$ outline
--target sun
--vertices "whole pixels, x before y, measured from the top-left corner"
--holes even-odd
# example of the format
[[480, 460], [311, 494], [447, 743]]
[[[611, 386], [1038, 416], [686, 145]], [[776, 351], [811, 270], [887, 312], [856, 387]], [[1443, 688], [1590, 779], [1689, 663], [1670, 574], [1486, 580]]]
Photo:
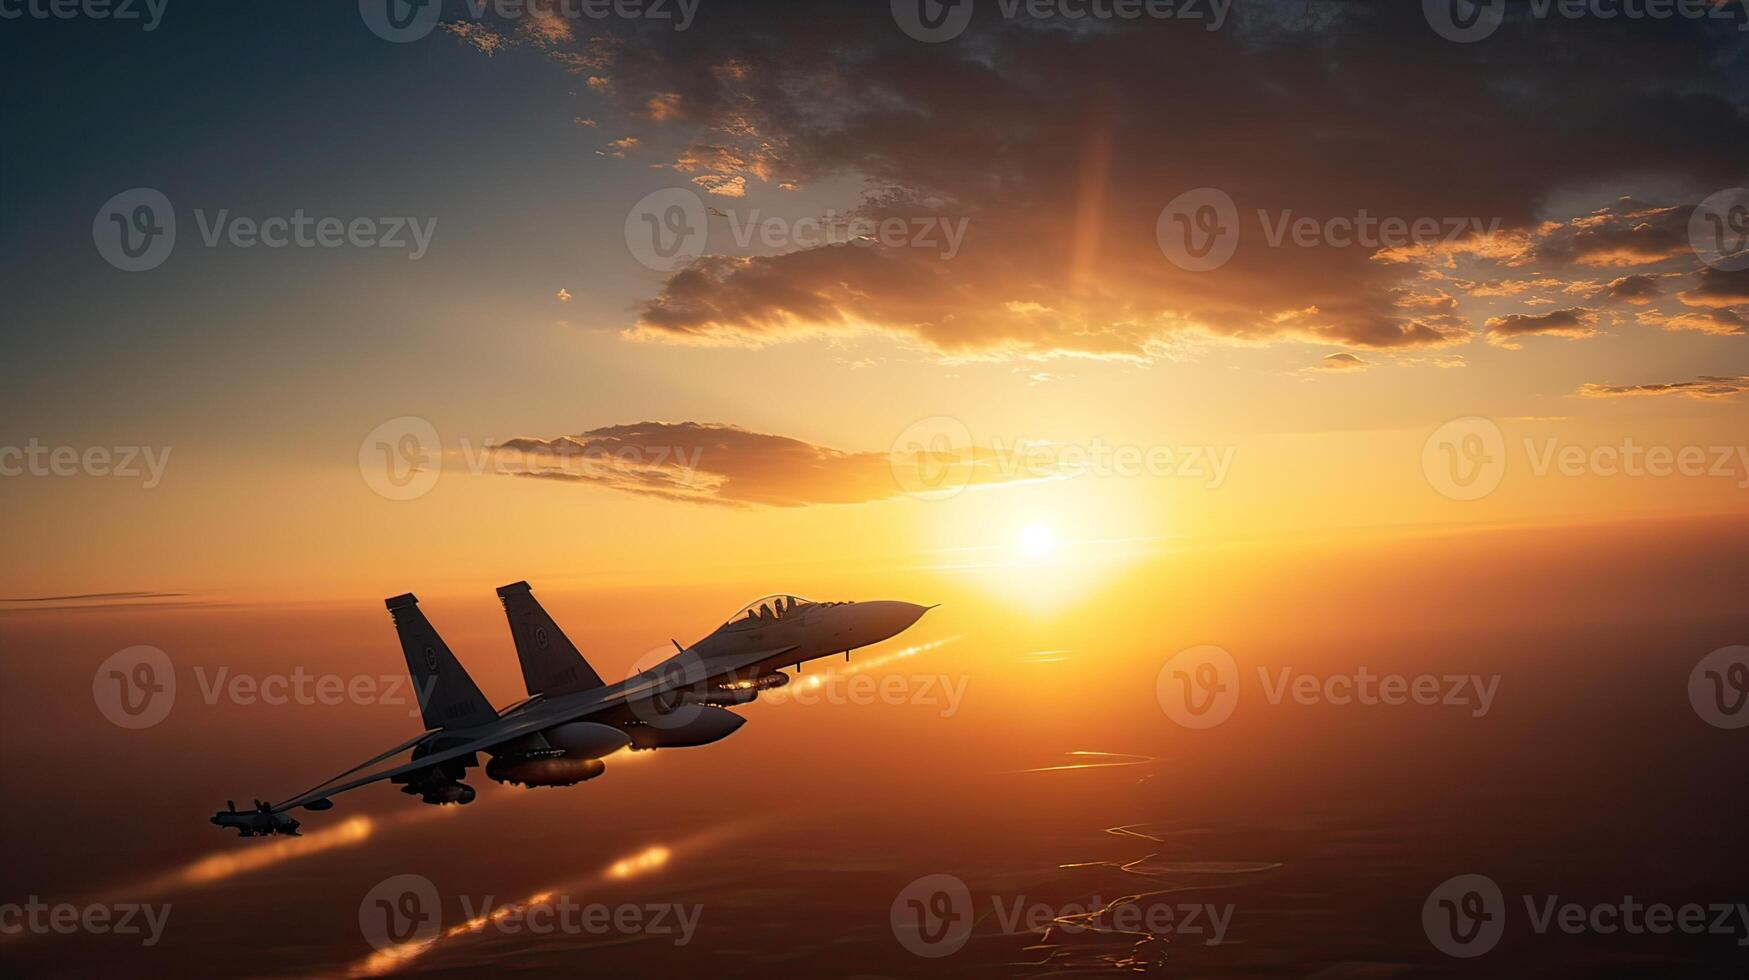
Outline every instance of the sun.
[[1032, 524], [1022, 528], [1016, 533], [1015, 547], [1021, 555], [1028, 558], [1042, 558], [1053, 554], [1057, 547], [1056, 536], [1050, 528], [1041, 524]]

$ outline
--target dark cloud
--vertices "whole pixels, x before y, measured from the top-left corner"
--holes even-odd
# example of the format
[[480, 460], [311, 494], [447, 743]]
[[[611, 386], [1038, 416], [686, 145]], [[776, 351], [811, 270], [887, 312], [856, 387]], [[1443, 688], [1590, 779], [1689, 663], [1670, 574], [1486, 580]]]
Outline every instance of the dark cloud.
[[1610, 299], [1636, 305], [1644, 305], [1659, 297], [1662, 291], [1656, 279], [1648, 275], [1636, 274], [1615, 279], [1604, 288], [1604, 295]]
[[729, 505], [795, 506], [869, 502], [919, 492], [1050, 477], [1061, 473], [1049, 457], [1018, 457], [969, 446], [949, 446], [924, 454], [896, 450], [849, 452], [725, 424], [686, 422], [644, 422], [596, 428], [570, 437], [513, 439], [492, 448], [495, 470], [511, 475], [578, 483], [676, 501]]
[[1622, 268], [1656, 264], [1673, 258], [1693, 256], [1688, 230], [1693, 207], [1654, 205], [1624, 197], [1613, 206], [1556, 225], [1539, 228], [1534, 250], [1534, 258], [1540, 262], [1604, 268]]
[[1583, 397], [1607, 397], [1665, 395], [1682, 395], [1700, 398], [1726, 398], [1749, 392], [1749, 376], [1702, 376], [1696, 380], [1683, 382], [1626, 386], [1615, 386], [1595, 384], [1584, 384], [1574, 393]]
[[187, 608], [215, 605], [217, 603], [183, 592], [139, 591], [101, 592], [29, 597], [16, 597], [0, 598], [0, 614], [55, 610], [95, 610], [117, 608], [146, 608], [164, 606]]
[[1354, 354], [1346, 352], [1339, 352], [1327, 355], [1312, 367], [1317, 370], [1348, 371], [1356, 371], [1365, 370], [1373, 366], [1372, 362], [1365, 360]]
[[1688, 306], [1717, 308], [1738, 305], [1749, 305], [1749, 269], [1728, 271], [1707, 267], [1699, 272], [1697, 283], [1694, 287], [1678, 294], [1678, 298]]
[[1576, 307], [1539, 314], [1512, 314], [1488, 319], [1485, 326], [1490, 341], [1502, 346], [1513, 347], [1515, 338], [1531, 335], [1545, 335], [1579, 339], [1597, 334], [1597, 311], [1588, 308]]
[[155, 599], [160, 598], [181, 598], [186, 593], [168, 592], [134, 591], [77, 594], [35, 597], [0, 598], [0, 602], [11, 603], [38, 603], [81, 600]]

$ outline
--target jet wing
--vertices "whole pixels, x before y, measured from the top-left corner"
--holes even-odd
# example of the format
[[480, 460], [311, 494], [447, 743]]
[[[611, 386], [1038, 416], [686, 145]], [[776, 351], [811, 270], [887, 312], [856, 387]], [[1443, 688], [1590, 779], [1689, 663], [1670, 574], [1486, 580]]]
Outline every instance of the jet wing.
[[[271, 808], [273, 814], [287, 811], [378, 781], [413, 772], [571, 721], [583, 719], [599, 713], [746, 668], [795, 649], [796, 644], [709, 661], [685, 655], [668, 660], [658, 671], [649, 671], [612, 686], [564, 698], [540, 701], [519, 714], [507, 715], [492, 724], [480, 726], [483, 735], [409, 762], [342, 782], [337, 781], [418, 744], [437, 732], [428, 732], [356, 766], [306, 792]], [[677, 673], [670, 668], [678, 662], [681, 670]]]

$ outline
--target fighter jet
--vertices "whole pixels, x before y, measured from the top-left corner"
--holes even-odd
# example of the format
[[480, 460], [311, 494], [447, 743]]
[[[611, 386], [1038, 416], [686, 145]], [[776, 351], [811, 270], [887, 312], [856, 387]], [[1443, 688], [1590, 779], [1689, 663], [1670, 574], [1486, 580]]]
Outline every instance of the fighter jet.
[[[623, 748], [646, 750], [706, 745], [736, 732], [746, 720], [727, 707], [752, 703], [760, 692], [785, 686], [791, 678], [780, 669], [878, 643], [908, 629], [931, 607], [901, 601], [815, 602], [788, 595], [768, 596], [742, 608], [708, 636], [655, 665], [623, 681], [607, 685], [537, 601], [526, 581], [497, 589], [513, 635], [528, 697], [503, 709], [495, 710], [421, 611], [412, 593], [386, 599], [420, 704], [425, 732], [275, 806], [259, 802], [255, 812], [220, 811], [211, 822], [239, 829], [242, 836], [296, 833], [298, 822], [284, 815], [293, 809], [327, 810], [335, 795], [385, 779], [428, 805], [468, 804], [477, 791], [465, 781], [483, 753], [489, 757], [483, 772], [492, 781], [527, 787], [569, 786], [602, 775], [603, 758]], [[410, 760], [360, 775], [409, 750]]]

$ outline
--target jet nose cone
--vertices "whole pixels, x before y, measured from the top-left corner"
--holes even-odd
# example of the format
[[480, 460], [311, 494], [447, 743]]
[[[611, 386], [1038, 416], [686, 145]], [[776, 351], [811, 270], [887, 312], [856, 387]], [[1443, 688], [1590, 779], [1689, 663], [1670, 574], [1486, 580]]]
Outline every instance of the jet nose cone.
[[876, 624], [876, 628], [884, 638], [897, 635], [916, 623], [931, 607], [903, 601], [877, 601], [863, 604]]

